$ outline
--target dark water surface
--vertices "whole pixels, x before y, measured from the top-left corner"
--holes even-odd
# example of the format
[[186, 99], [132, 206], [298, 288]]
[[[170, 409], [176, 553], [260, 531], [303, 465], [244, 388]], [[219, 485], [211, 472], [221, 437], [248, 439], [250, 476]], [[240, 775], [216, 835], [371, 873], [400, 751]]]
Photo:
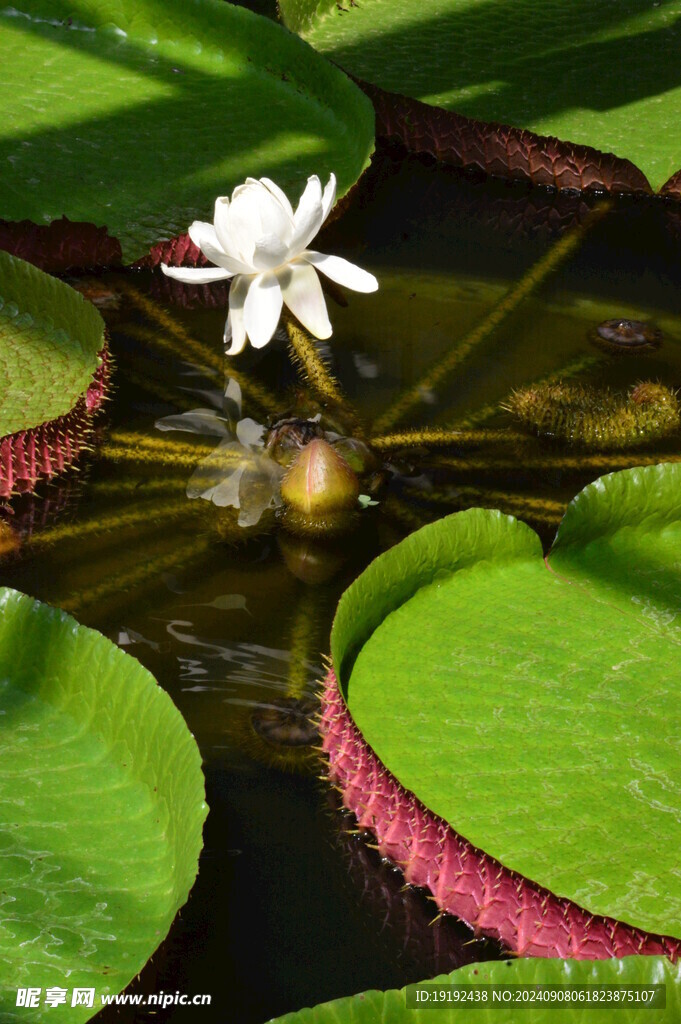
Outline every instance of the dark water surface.
[[[449, 452], [449, 464], [414, 450], [348, 539], [336, 547], [310, 546], [277, 527], [240, 543], [228, 539], [215, 506], [185, 497], [186, 482], [205, 452], [179, 460], [177, 442], [191, 446], [211, 440], [156, 430], [157, 418], [209, 403], [225, 386], [220, 356], [225, 293], [172, 289], [160, 274], [107, 275], [86, 286], [112, 293], [105, 308], [115, 360], [114, 395], [100, 424], [98, 445], [115, 444], [130, 454], [117, 462], [94, 453], [76, 473], [15, 504], [15, 521], [26, 539], [19, 557], [1, 564], [1, 582], [63, 607], [118, 642], [148, 667], [184, 713], [204, 758], [210, 809], [198, 882], [165, 943], [130, 992], [210, 993], [212, 1007], [105, 1011], [99, 1020], [262, 1023], [273, 1015], [364, 989], [399, 986], [476, 959], [502, 954], [496, 945], [473, 940], [466, 927], [448, 919], [429, 927], [434, 908], [420, 892], [402, 891], [401, 881], [356, 834], [313, 767], [302, 773], [280, 770], [281, 757], [252, 725], [259, 708], [315, 693], [337, 597], [370, 558], [427, 520], [476, 503], [500, 508], [530, 521], [548, 545], [566, 504], [582, 486], [610, 468], [637, 464], [641, 456], [681, 454], [679, 436], [636, 453], [602, 457], [600, 465], [579, 452], [535, 439], [518, 452], [511, 444], [468, 440]], [[335, 336], [322, 346], [353, 408], [365, 421], [383, 420], [385, 429], [454, 423], [477, 429], [509, 429], [510, 419], [498, 406], [515, 386], [581, 366], [578, 379], [622, 389], [643, 378], [681, 385], [681, 215], [673, 204], [645, 199], [588, 199], [475, 180], [384, 152], [364, 181], [348, 211], [325, 230], [316, 247], [347, 257], [377, 274], [381, 287], [377, 295], [348, 294], [345, 308], [329, 302]], [[295, 374], [283, 342], [249, 351], [231, 364], [245, 382], [243, 415], [262, 420], [296, 409]], [[664, 332], [663, 346], [653, 353], [618, 357], [604, 354], [589, 341], [596, 323], [619, 316], [652, 321]], [[389, 410], [415, 386], [417, 396], [391, 428]], [[430, 369], [453, 352], [464, 353], [449, 374], [433, 375]]]

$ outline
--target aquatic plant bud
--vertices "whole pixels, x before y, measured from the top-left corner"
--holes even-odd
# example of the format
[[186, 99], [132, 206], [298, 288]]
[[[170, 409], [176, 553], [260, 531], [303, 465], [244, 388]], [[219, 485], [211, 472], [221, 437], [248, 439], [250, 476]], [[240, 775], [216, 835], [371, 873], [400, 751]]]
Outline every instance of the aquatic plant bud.
[[634, 320], [614, 318], [603, 322], [596, 329], [593, 340], [600, 347], [612, 352], [621, 353], [633, 353], [658, 348], [662, 340], [662, 332], [649, 323]]
[[322, 439], [315, 439], [304, 447], [282, 481], [281, 494], [284, 501], [288, 506], [305, 515], [322, 516], [356, 508], [360, 488], [358, 478], [346, 461], [329, 443]]
[[524, 427], [542, 437], [548, 437], [577, 444], [589, 449], [602, 450], [627, 448], [664, 437], [679, 429], [681, 417], [676, 393], [662, 384], [646, 381], [638, 384], [625, 396], [609, 390], [570, 383], [543, 384], [518, 390], [512, 394], [504, 407], [514, 415]]

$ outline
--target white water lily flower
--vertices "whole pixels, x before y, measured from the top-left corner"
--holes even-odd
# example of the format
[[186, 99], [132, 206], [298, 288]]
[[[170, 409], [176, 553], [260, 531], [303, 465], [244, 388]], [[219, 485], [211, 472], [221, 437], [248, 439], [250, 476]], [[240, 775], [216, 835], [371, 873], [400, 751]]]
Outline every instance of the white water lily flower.
[[235, 187], [231, 199], [219, 196], [215, 203], [214, 224], [196, 221], [189, 227], [189, 236], [215, 268], [178, 268], [162, 265], [163, 273], [186, 283], [203, 284], [232, 278], [229, 296], [229, 313], [225, 328], [225, 344], [232, 342], [227, 354], [234, 355], [242, 351], [248, 338], [256, 349], [269, 343], [276, 329], [284, 303], [303, 326], [319, 339], [328, 339], [332, 331], [317, 270], [335, 282], [358, 292], [373, 292], [379, 287], [374, 276], [342, 258], [323, 254], [306, 248], [322, 226], [334, 204], [336, 193], [336, 179], [332, 173], [324, 191], [316, 174], [310, 177], [295, 212], [283, 191], [272, 180], [247, 178], [245, 184]]

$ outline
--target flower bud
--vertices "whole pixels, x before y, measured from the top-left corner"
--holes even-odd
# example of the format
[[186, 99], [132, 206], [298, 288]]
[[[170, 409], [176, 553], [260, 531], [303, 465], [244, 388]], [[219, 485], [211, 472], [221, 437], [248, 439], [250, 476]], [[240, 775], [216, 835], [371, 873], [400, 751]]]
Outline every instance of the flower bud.
[[344, 458], [325, 440], [315, 439], [303, 448], [283, 479], [281, 487], [281, 495], [285, 505], [284, 523], [296, 532], [309, 533], [322, 533], [337, 532], [347, 526], [350, 515], [357, 506], [359, 491], [359, 480]]

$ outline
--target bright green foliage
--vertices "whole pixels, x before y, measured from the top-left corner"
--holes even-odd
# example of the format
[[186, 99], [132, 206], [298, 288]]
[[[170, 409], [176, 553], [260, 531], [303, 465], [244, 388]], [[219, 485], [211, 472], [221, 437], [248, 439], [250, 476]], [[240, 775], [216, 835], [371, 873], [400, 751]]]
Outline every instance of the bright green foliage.
[[373, 111], [367, 98], [339, 71], [275, 23], [220, 0], [19, 0], [0, 12], [0, 79], [5, 96], [0, 142], [0, 219], [17, 220], [28, 218], [40, 224], [63, 216], [104, 226], [121, 241], [125, 261], [142, 256], [153, 243], [185, 231], [193, 219], [212, 220], [214, 199], [250, 176], [270, 176], [296, 200], [309, 174], [336, 172], [341, 196], [363, 172], [373, 147]]
[[538, 537], [522, 523], [489, 510], [471, 509], [424, 528], [375, 561], [341, 598], [331, 646], [353, 717], [368, 743], [402, 784], [476, 846], [524, 876], [595, 913], [613, 917], [649, 931], [681, 937], [681, 881], [679, 876], [681, 765], [678, 744], [681, 722], [676, 669], [681, 641], [681, 466], [668, 464], [612, 474], [588, 486], [570, 505], [546, 565]]
[[681, 0], [642, 3], [638, 0], [428, 0], [363, 0], [355, 5], [318, 0], [279, 0], [285, 22], [348, 72], [383, 87], [486, 122], [501, 122], [596, 148], [632, 160], [646, 175], [656, 190], [681, 166], [681, 141], [676, 127], [681, 117], [681, 84], [676, 70], [681, 42]]
[[0, 437], [21, 430], [35, 427], [67, 413], [87, 390], [98, 365], [98, 354], [104, 346], [104, 323], [96, 308], [72, 288], [23, 261], [0, 250], [0, 376], [2, 380], [2, 400], [0, 404]]
[[[199, 751], [179, 712], [147, 671], [136, 661], [98, 633], [82, 626], [65, 614], [6, 588], [0, 591], [0, 971], [0, 1021], [85, 1021], [101, 1007], [100, 995], [118, 992], [132, 979], [164, 937], [195, 878], [206, 809]], [[68, 988], [68, 1006], [16, 1009], [17, 987]], [[96, 988], [95, 1008], [70, 1008], [73, 987]]]
[[462, 1021], [472, 1024], [516, 1024], [519, 1020], [532, 1024], [609, 1024], [614, 1020], [625, 1024], [675, 1024], [681, 1016], [681, 968], [660, 957], [630, 957], [600, 961], [581, 961], [550, 959], [524, 959], [471, 964], [421, 984], [452, 985], [645, 985], [661, 984], [666, 986], [666, 1008], [658, 1010], [643, 1009], [639, 1006], [598, 1008], [580, 1006], [577, 1002], [559, 1010], [555, 1004], [536, 1004], [532, 1007], [491, 1005], [491, 994], [487, 1006], [457, 1006], [445, 1003], [422, 1010], [406, 1009], [407, 990], [370, 991], [319, 1005], [280, 1017], [273, 1024], [374, 1024], [380, 1020], [394, 1024], [456, 1024]]

